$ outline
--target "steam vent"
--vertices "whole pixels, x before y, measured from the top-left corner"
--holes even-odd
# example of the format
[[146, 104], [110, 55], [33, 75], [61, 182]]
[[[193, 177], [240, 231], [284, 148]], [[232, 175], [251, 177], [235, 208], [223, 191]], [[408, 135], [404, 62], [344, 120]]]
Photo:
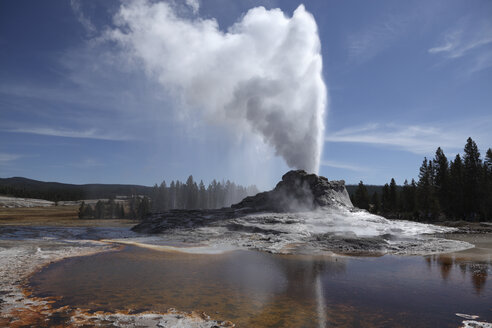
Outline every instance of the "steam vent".
[[151, 233], [158, 233], [177, 228], [195, 228], [216, 223], [230, 219], [242, 217], [249, 214], [260, 213], [280, 213], [312, 211], [324, 208], [352, 208], [353, 206], [346, 190], [344, 181], [330, 181], [326, 178], [315, 174], [309, 174], [302, 170], [292, 170], [283, 175], [282, 179], [273, 190], [245, 198], [239, 203], [227, 208], [207, 210], [172, 210], [150, 215], [141, 223], [132, 228], [133, 231]]

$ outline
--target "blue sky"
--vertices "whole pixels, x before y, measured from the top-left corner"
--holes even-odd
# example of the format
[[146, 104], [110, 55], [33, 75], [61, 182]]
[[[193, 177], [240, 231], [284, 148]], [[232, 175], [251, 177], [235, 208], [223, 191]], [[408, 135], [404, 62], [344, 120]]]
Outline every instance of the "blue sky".
[[[75, 183], [132, 183], [150, 185], [174, 179], [185, 180], [189, 173], [207, 182], [214, 178], [230, 179], [243, 184], [255, 184], [264, 189], [271, 188], [289, 167], [269, 147], [258, 149], [230, 132], [202, 122], [200, 117], [187, 119], [167, 92], [142, 70], [116, 60], [115, 45], [110, 42], [96, 42], [103, 32], [113, 27], [115, 15], [122, 4], [118, 1], [21, 1], [0, 1], [0, 177], [23, 176], [39, 180]], [[331, 179], [344, 179], [348, 183], [384, 184], [394, 177], [398, 183], [416, 177], [424, 156], [433, 157], [436, 148], [441, 145], [449, 159], [462, 150], [467, 137], [473, 137], [483, 154], [492, 142], [492, 1], [304, 1], [305, 9], [314, 16], [318, 27], [323, 63], [323, 77], [327, 86], [329, 103], [325, 120], [325, 140], [319, 173]], [[201, 0], [194, 18], [216, 19], [221, 30], [226, 30], [253, 7], [280, 8], [289, 17], [299, 5], [298, 1], [257, 1]]]

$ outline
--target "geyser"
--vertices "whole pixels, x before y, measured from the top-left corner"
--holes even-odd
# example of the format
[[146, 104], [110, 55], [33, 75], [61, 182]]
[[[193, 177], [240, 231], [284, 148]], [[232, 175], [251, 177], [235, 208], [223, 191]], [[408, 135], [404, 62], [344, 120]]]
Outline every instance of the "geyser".
[[[239, 203], [227, 208], [208, 210], [172, 210], [150, 215], [142, 222], [131, 229], [136, 232], [163, 234], [165, 242], [175, 241], [206, 245], [220, 249], [243, 248], [256, 249], [271, 252], [293, 253], [298, 252], [313, 253], [326, 251], [344, 253], [364, 253], [423, 254], [454, 251], [474, 247], [469, 243], [439, 238], [431, 234], [450, 232], [455, 229], [401, 220], [390, 220], [353, 207], [348, 195], [343, 181], [330, 181], [324, 177], [306, 173], [303, 169], [286, 172], [273, 190], [248, 197]], [[159, 243], [160, 237], [149, 241]], [[143, 237], [142, 241], [149, 242], [148, 237]]]
[[197, 8], [184, 12], [173, 3], [142, 1], [130, 1], [123, 4], [114, 19], [115, 26], [106, 32], [105, 38], [118, 44], [129, 61], [144, 69], [148, 76], [157, 80], [168, 94], [186, 111], [184, 117], [202, 119], [212, 126], [222, 126], [246, 137], [258, 134], [265, 143], [272, 147], [277, 155], [282, 156], [289, 167], [303, 169], [317, 174], [322, 150], [324, 126], [324, 114], [327, 101], [327, 92], [322, 76], [322, 59], [316, 22], [301, 4], [289, 18], [279, 9], [266, 10], [263, 6], [250, 9], [243, 17], [225, 31], [220, 29], [215, 19], [203, 19], [195, 15]]

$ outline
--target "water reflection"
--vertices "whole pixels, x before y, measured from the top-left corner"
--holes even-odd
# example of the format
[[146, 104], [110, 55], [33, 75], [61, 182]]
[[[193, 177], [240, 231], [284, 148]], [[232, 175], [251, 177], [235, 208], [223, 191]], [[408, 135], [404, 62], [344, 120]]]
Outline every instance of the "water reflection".
[[460, 321], [453, 313], [467, 313], [480, 314], [485, 320], [492, 316], [487, 304], [492, 304], [492, 289], [486, 283], [490, 263], [467, 262], [451, 256], [407, 257], [385, 256], [380, 258], [293, 256], [275, 255], [250, 251], [239, 251], [218, 255], [203, 255], [160, 252], [128, 246], [124, 251], [66, 260], [51, 265], [32, 278], [31, 283], [36, 296], [63, 296], [57, 305], [68, 305], [95, 310], [122, 310], [126, 309], [164, 311], [171, 307], [184, 311], [203, 311], [216, 319], [233, 321], [239, 327], [322, 327], [333, 326], [356, 327], [404, 326], [423, 327], [433, 326], [446, 327], [457, 327]]
[[457, 256], [454, 254], [446, 254], [442, 255], [434, 255], [426, 257], [426, 261], [430, 270], [432, 270], [433, 264], [439, 268], [441, 276], [444, 281], [448, 279], [453, 268], [458, 268], [461, 273], [461, 276], [465, 279], [470, 279], [471, 282], [475, 290], [479, 295], [483, 289], [487, 281], [489, 271], [492, 271], [492, 262], [487, 260], [477, 261], [472, 261], [470, 258]]

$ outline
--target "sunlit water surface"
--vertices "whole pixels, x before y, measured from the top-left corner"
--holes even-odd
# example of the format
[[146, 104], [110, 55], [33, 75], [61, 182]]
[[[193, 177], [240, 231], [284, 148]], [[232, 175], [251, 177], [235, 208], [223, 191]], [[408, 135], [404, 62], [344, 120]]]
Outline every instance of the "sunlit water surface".
[[234, 251], [223, 254], [205, 255], [158, 251], [130, 246], [119, 251], [69, 259], [50, 265], [32, 277], [29, 284], [36, 296], [62, 296], [57, 305], [68, 305], [93, 310], [113, 311], [131, 309], [135, 311], [165, 311], [170, 307], [183, 311], [203, 311], [215, 319], [232, 321], [239, 327], [325, 327], [332, 326], [355, 327], [458, 327], [462, 321], [455, 313], [480, 315], [480, 320], [492, 322], [492, 285], [487, 280], [490, 263], [459, 261], [450, 256], [406, 257], [389, 256], [377, 257], [321, 257], [277, 255], [252, 251]]

